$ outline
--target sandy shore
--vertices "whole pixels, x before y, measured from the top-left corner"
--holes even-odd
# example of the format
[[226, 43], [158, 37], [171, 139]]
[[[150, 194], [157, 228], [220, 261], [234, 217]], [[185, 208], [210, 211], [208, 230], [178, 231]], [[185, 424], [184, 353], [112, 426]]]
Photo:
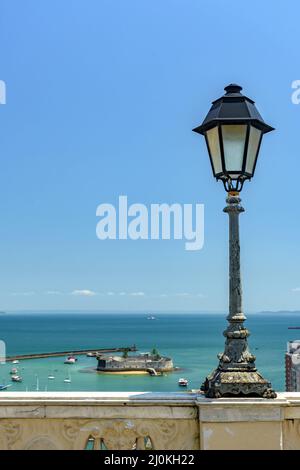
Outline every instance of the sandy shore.
[[109, 374], [114, 375], [148, 375], [150, 374], [146, 371], [139, 370], [135, 371], [98, 371], [97, 369], [97, 373]]

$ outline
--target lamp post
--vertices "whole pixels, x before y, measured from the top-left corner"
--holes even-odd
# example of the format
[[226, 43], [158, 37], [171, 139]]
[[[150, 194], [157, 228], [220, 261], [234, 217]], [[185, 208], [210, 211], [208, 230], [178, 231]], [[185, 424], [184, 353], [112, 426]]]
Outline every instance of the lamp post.
[[227, 206], [223, 209], [229, 216], [229, 302], [228, 327], [223, 333], [226, 339], [224, 352], [218, 355], [219, 365], [206, 379], [202, 385], [202, 389], [207, 397], [216, 398], [227, 396], [255, 396], [267, 398], [275, 398], [276, 394], [273, 390], [270, 383], [257, 371], [255, 364], [255, 356], [249, 352], [247, 339], [250, 333], [244, 326], [245, 317], [242, 306], [242, 291], [240, 267], [239, 214], [244, 212], [239, 194], [243, 187], [244, 181], [253, 177], [263, 134], [275, 130], [265, 123], [257, 110], [253, 101], [241, 93], [242, 88], [235, 84], [231, 84], [225, 88], [226, 94], [213, 102], [211, 108], [202, 124], [193, 130], [205, 136], [207, 146], [214, 176], [223, 183], [228, 195], [226, 200]]

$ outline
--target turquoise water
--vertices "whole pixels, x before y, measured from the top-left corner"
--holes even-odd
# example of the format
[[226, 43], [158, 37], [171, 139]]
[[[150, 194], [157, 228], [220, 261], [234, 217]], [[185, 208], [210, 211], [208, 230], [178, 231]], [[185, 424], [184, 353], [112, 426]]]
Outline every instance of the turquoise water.
[[[175, 365], [183, 369], [160, 377], [119, 375], [115, 376], [86, 372], [96, 366], [96, 359], [79, 355], [76, 365], [64, 365], [64, 357], [21, 361], [18, 367], [23, 379], [23, 383], [13, 383], [9, 390], [35, 390], [38, 378], [39, 390], [58, 391], [85, 391], [178, 391], [177, 380], [182, 376], [189, 378], [189, 388], [198, 388], [205, 377], [217, 364], [217, 353], [223, 350], [224, 338], [222, 333], [226, 324], [225, 315], [209, 314], [156, 314], [156, 321], [149, 321], [146, 314], [97, 314], [93, 313], [59, 314], [12, 314], [0, 315], [0, 339], [5, 340], [8, 355], [67, 350], [118, 347], [136, 344], [140, 352], [146, 352], [155, 347], [164, 355], [172, 356]], [[252, 334], [249, 340], [252, 352], [258, 357], [256, 363], [259, 369], [278, 391], [284, 389], [284, 354], [287, 341], [300, 338], [300, 332], [288, 330], [287, 326], [300, 326], [300, 314], [256, 314], [249, 315], [246, 323]], [[10, 371], [12, 363], [0, 364], [0, 383], [10, 383]], [[70, 372], [71, 384], [63, 383]], [[55, 380], [48, 380], [49, 373], [55, 374]]]

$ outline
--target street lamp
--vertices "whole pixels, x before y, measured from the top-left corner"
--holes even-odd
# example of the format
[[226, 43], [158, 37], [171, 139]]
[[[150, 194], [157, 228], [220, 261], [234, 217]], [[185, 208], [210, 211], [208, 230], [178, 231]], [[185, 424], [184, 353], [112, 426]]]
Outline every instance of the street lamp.
[[227, 396], [255, 396], [269, 398], [275, 398], [276, 394], [273, 390], [270, 383], [262, 377], [255, 367], [255, 356], [249, 352], [247, 340], [250, 333], [244, 326], [245, 317], [242, 306], [242, 292], [240, 268], [239, 214], [245, 211], [240, 204], [239, 193], [242, 189], [245, 180], [251, 179], [254, 174], [263, 134], [275, 130], [265, 123], [256, 108], [254, 101], [240, 93], [243, 88], [235, 84], [230, 84], [225, 89], [225, 95], [213, 102], [211, 108], [202, 124], [193, 130], [205, 136], [206, 142], [214, 176], [223, 182], [225, 189], [228, 193], [227, 204], [223, 211], [229, 214], [229, 314], [227, 318], [229, 325], [223, 333], [226, 339], [224, 352], [218, 355], [220, 365], [206, 379], [201, 388], [207, 397], [216, 398]]

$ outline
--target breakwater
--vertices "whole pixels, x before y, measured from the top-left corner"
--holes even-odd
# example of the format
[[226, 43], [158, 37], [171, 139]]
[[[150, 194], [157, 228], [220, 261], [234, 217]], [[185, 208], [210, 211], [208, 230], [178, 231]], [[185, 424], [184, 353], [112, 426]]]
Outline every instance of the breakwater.
[[74, 355], [72, 356], [79, 355], [89, 354], [96, 357], [100, 353], [112, 353], [128, 351], [129, 352], [133, 352], [137, 351], [136, 345], [130, 347], [110, 348], [100, 348], [88, 349], [65, 351], [54, 352], [38, 353], [28, 354], [9, 356], [6, 357], [6, 361], [9, 362], [16, 360], [35, 359], [54, 357], [65, 356]]

